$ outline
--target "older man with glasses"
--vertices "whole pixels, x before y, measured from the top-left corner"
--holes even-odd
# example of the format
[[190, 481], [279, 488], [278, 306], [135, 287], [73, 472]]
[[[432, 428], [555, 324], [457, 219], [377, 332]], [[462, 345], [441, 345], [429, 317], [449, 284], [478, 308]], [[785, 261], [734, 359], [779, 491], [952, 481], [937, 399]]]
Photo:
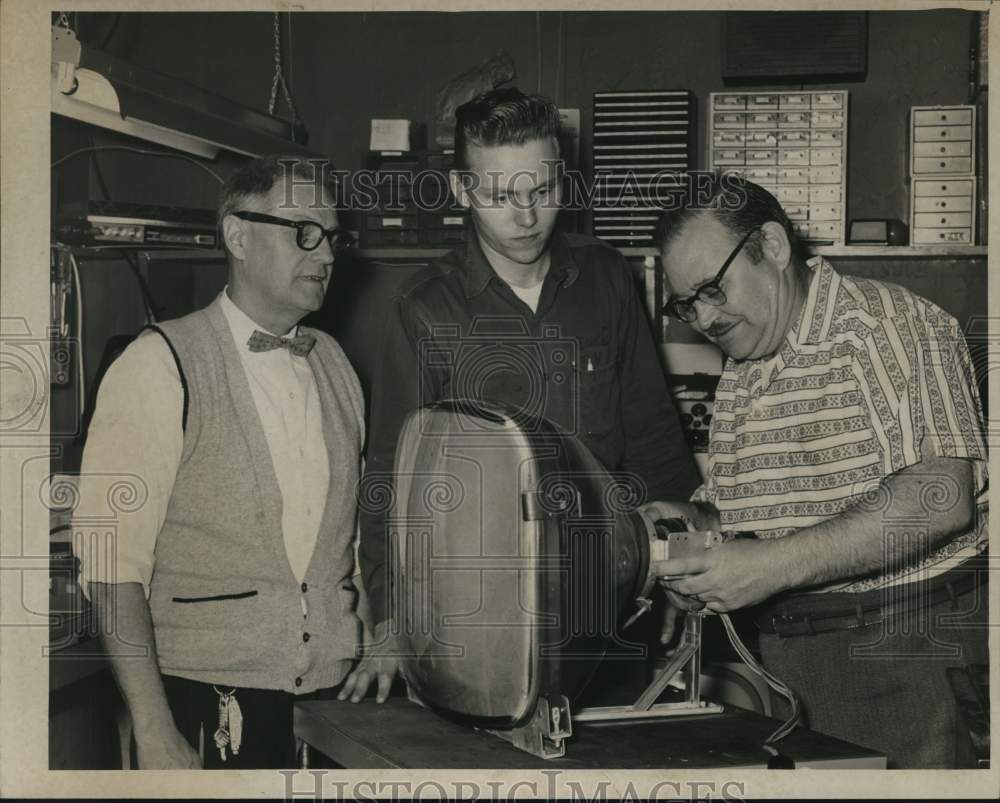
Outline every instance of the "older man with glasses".
[[723, 612], [753, 606], [765, 666], [798, 693], [811, 728], [884, 751], [891, 767], [956, 767], [970, 764], [969, 738], [960, 733], [959, 714], [946, 670], [987, 661], [985, 577], [980, 570], [987, 543], [986, 509], [987, 461], [982, 412], [968, 350], [957, 322], [929, 301], [890, 283], [841, 275], [824, 258], [803, 259], [791, 223], [773, 196], [757, 185], [727, 176], [713, 176], [692, 201], [665, 214], [659, 231], [669, 315], [686, 322], [719, 346], [728, 357], [717, 389], [711, 425], [707, 481], [688, 505], [655, 504], [660, 515], [684, 515], [699, 528], [757, 532], [757, 539], [732, 539], [698, 557], [664, 561], [658, 566], [677, 605]]
[[111, 565], [81, 547], [81, 580], [99, 615], [112, 668], [133, 722], [139, 768], [255, 769], [294, 766], [292, 707], [295, 696], [335, 686], [348, 675], [360, 635], [351, 582], [364, 407], [359, 381], [338, 344], [327, 334], [298, 325], [301, 318], [322, 306], [336, 253], [352, 242], [338, 226], [332, 195], [319, 165], [293, 158], [266, 157], [249, 162], [231, 177], [223, 192], [218, 216], [229, 261], [228, 285], [210, 305], [187, 316], [148, 327], [112, 365], [102, 383], [81, 469], [81, 515], [102, 491], [101, 475], [118, 472], [140, 477], [147, 493], [146, 504], [120, 517]]

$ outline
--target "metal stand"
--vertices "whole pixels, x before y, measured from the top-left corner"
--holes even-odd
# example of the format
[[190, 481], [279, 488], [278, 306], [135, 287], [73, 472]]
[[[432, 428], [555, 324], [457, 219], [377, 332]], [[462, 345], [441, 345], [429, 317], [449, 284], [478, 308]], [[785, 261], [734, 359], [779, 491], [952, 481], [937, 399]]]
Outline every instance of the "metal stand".
[[[578, 722], [647, 719], [722, 713], [723, 706], [700, 699], [700, 654], [703, 612], [689, 612], [685, 617], [685, 624], [680, 644], [668, 665], [656, 675], [653, 681], [632, 705], [583, 708], [571, 716], [568, 701], [565, 696], [540, 697], [534, 715], [528, 723], [516, 729], [486, 731], [509, 742], [519, 749], [544, 759], [559, 758], [565, 756], [565, 739], [572, 735], [572, 719]], [[685, 693], [683, 700], [668, 703], [654, 704], [665, 689], [678, 675]]]
[[572, 727], [568, 700], [563, 694], [548, 698], [544, 697], [539, 698], [534, 715], [528, 723], [518, 728], [507, 730], [486, 730], [509, 742], [519, 749], [544, 759], [564, 757], [565, 751], [565, 739], [572, 735]]
[[[582, 709], [573, 715], [577, 722], [629, 719], [643, 719], [714, 713], [721, 713], [724, 707], [700, 699], [700, 653], [703, 612], [688, 612], [685, 616], [685, 625], [680, 644], [670, 662], [655, 678], [634, 704], [625, 706], [590, 707]], [[655, 705], [655, 702], [678, 673], [681, 673], [685, 696], [683, 700]]]

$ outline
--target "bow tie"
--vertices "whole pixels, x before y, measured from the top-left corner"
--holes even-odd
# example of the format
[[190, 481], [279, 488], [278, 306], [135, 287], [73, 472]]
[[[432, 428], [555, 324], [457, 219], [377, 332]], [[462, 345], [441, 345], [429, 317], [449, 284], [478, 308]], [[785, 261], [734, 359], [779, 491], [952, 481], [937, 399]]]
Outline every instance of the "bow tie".
[[275, 336], [261, 331], [255, 330], [247, 342], [250, 352], [257, 352], [268, 351], [279, 348], [286, 348], [292, 355], [303, 357], [309, 354], [315, 344], [316, 339], [313, 335], [305, 334], [290, 338]]

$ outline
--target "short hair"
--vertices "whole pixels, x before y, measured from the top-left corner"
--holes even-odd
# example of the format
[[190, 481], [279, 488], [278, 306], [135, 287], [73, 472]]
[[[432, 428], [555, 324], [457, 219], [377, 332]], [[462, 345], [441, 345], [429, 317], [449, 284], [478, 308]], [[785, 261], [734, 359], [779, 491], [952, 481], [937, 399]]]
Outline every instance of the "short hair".
[[227, 180], [222, 190], [217, 210], [217, 221], [220, 229], [226, 216], [242, 209], [267, 196], [278, 182], [294, 179], [296, 183], [315, 182], [328, 190], [336, 203], [336, 194], [332, 166], [327, 160], [293, 155], [274, 154], [253, 159], [240, 167]]
[[[688, 222], [705, 214], [710, 214], [738, 239], [767, 222], [777, 222], [784, 228], [793, 252], [793, 257], [803, 263], [803, 253], [799, 240], [787, 215], [775, 197], [764, 188], [737, 175], [716, 173], [691, 173], [685, 189], [675, 194], [671, 206], [663, 213], [655, 228], [655, 241], [662, 252], [678, 236]], [[760, 237], [750, 237], [744, 248], [751, 260], [756, 263], [763, 257]]]
[[522, 145], [528, 141], [551, 138], [555, 140], [557, 147], [560, 130], [560, 118], [558, 108], [549, 100], [537, 95], [529, 95], [512, 86], [489, 91], [481, 94], [457, 108], [455, 114], [455, 163], [458, 170], [468, 169], [467, 149], [470, 144], [480, 147], [493, 147], [505, 145]]

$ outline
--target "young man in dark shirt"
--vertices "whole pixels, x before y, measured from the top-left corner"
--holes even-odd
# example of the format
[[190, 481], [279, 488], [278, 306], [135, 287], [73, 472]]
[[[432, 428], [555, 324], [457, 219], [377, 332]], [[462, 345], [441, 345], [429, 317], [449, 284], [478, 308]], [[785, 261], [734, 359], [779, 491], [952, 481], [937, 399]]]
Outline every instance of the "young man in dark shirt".
[[[687, 448], [643, 310], [633, 272], [616, 249], [592, 237], [555, 231], [564, 179], [558, 144], [559, 113], [549, 101], [508, 88], [488, 92], [459, 107], [456, 114], [456, 169], [451, 175], [453, 194], [470, 211], [475, 233], [468, 243], [430, 265], [404, 286], [391, 313], [374, 386], [366, 473], [361, 495], [391, 478], [397, 438], [407, 414], [422, 405], [446, 398], [473, 398], [503, 403], [551, 421], [577, 436], [609, 470], [629, 474], [641, 499], [687, 499], [699, 483], [698, 471]], [[360, 557], [363, 580], [370, 601], [376, 645], [381, 643], [388, 627], [386, 512], [362, 505]], [[358, 700], [377, 677], [380, 700], [384, 698], [397, 665], [375, 649], [346, 683], [340, 698]]]

